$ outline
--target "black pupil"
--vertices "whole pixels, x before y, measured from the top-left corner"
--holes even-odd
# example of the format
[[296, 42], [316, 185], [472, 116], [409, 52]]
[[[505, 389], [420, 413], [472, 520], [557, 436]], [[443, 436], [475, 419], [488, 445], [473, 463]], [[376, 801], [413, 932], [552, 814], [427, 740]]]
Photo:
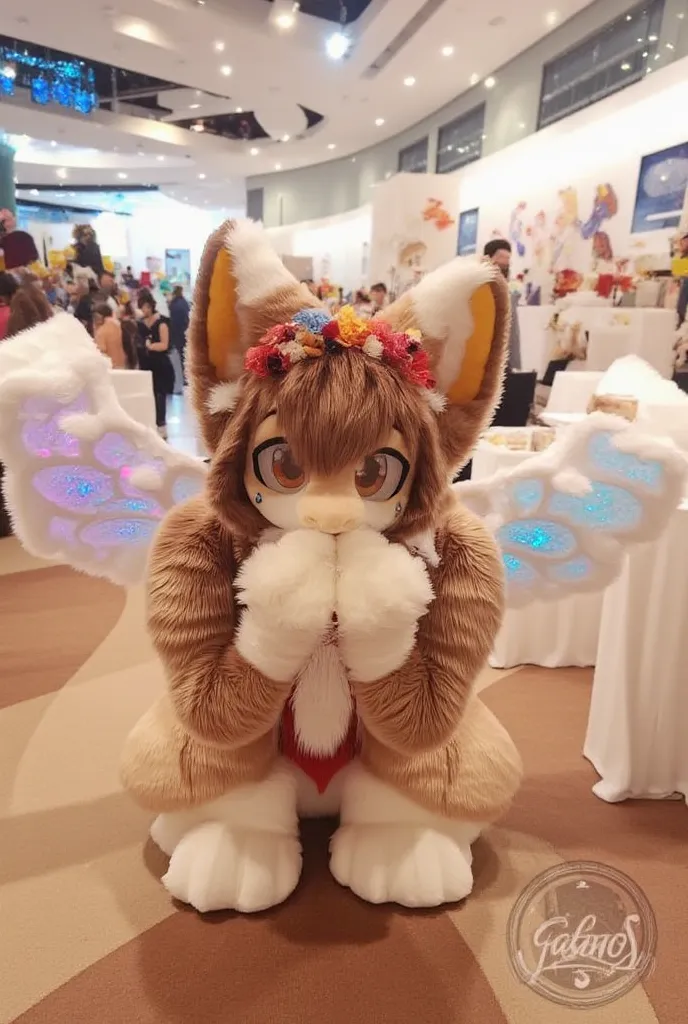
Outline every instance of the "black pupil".
[[275, 451], [274, 458], [274, 462], [279, 465], [281, 475], [287, 479], [294, 480], [301, 476], [301, 469], [296, 463], [289, 448], [279, 448]]
[[359, 484], [364, 488], [373, 486], [382, 474], [383, 470], [380, 458], [373, 456], [368, 456], [365, 460], [362, 470], [358, 474]]

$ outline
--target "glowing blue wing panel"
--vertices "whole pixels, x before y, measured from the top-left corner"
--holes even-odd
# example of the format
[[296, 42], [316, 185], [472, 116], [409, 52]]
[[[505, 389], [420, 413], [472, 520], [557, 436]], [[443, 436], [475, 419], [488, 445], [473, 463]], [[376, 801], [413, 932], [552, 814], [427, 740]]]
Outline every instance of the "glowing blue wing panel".
[[512, 469], [485, 480], [456, 484], [455, 489], [462, 502], [484, 519], [495, 535], [502, 552], [509, 606], [518, 607], [537, 599], [564, 597], [576, 592], [602, 590], [620, 571], [625, 550], [632, 544], [653, 540], [662, 532], [683, 496], [688, 465], [685, 457], [671, 442], [644, 435], [640, 429], [617, 417], [596, 413], [573, 427], [549, 449]]
[[148, 550], [159, 524], [169, 509], [204, 489], [207, 470], [203, 462], [174, 451], [151, 430], [133, 421], [120, 407], [111, 380], [109, 363], [97, 350], [88, 334], [74, 318], [63, 314], [2, 344], [0, 351], [0, 457], [5, 467], [5, 497], [18, 536], [25, 547], [36, 556], [65, 563], [124, 585], [142, 579]]

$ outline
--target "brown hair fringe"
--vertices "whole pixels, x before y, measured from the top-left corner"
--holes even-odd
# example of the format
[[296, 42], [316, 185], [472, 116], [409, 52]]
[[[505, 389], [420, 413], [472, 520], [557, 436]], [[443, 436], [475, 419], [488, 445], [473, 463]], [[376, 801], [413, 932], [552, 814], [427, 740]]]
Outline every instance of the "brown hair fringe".
[[300, 362], [282, 379], [246, 378], [238, 406], [215, 452], [208, 483], [208, 496], [217, 514], [230, 530], [252, 540], [269, 525], [252, 503], [244, 488], [245, 465], [251, 438], [259, 424], [274, 411], [298, 461], [306, 471], [328, 476], [356, 463], [375, 450], [390, 431], [396, 428], [404, 438], [415, 470], [408, 506], [389, 534], [398, 538], [429, 529], [443, 509], [442, 494], [448, 494], [448, 470], [441, 451], [437, 421], [419, 389], [392, 370], [355, 349]]

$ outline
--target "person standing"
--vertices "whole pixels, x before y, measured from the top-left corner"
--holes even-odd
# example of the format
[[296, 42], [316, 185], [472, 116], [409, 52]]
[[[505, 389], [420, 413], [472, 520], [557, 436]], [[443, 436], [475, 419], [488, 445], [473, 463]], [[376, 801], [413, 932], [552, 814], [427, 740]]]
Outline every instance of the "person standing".
[[122, 329], [111, 308], [107, 303], [99, 303], [94, 310], [94, 320], [95, 342], [99, 350], [110, 359], [113, 369], [127, 369], [127, 362], [123, 344]]
[[143, 292], [139, 299], [139, 307], [143, 316], [138, 324], [145, 355], [140, 363], [142, 369], [149, 369], [152, 373], [156, 415], [156, 426], [161, 437], [167, 439], [167, 427], [166, 418], [168, 397], [174, 390], [174, 370], [169, 354], [170, 334], [168, 324], [158, 312], [155, 298], [148, 292]]
[[[484, 247], [484, 257], [496, 266], [507, 280], [509, 280], [512, 249], [509, 240], [499, 238], [490, 240]], [[518, 314], [518, 295], [511, 292], [511, 326], [509, 339], [508, 370], [521, 370], [520, 332]]]
[[171, 348], [177, 351], [180, 359], [183, 383], [187, 385], [185, 358], [186, 335], [190, 320], [190, 305], [184, 295], [182, 285], [176, 285], [168, 305], [170, 325], [170, 340]]

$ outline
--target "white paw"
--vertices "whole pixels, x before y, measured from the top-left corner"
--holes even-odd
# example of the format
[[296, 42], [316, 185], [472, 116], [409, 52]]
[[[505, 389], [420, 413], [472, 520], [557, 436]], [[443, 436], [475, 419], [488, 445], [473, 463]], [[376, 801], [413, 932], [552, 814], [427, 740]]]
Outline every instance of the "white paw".
[[339, 626], [343, 634], [365, 632], [398, 626], [400, 622], [415, 623], [425, 612], [434, 595], [423, 559], [415, 557], [402, 545], [390, 542], [380, 534], [370, 530], [358, 530], [338, 538], [337, 547], [338, 580], [336, 599], [336, 608]]
[[237, 577], [236, 584], [239, 600], [262, 621], [268, 622], [275, 628], [322, 632], [331, 624], [335, 601], [335, 537], [312, 530], [297, 530], [285, 534], [278, 542], [261, 544], [243, 564]]
[[461, 900], [471, 892], [473, 884], [471, 846], [461, 846], [447, 835], [429, 828], [400, 825], [344, 825], [336, 832], [332, 839], [330, 868], [335, 879], [366, 901], [375, 904], [391, 902], [410, 907], [432, 907]]
[[150, 836], [163, 853], [171, 857], [178, 844], [192, 825], [185, 820], [186, 815], [178, 813], [161, 814], [154, 820], [150, 828]]
[[299, 880], [301, 869], [301, 852], [298, 840], [294, 837], [259, 831], [232, 829], [220, 822], [208, 822], [190, 831], [178, 842], [163, 882], [172, 896], [192, 906], [201, 913], [222, 910], [235, 910], [245, 913], [257, 912], [281, 903], [293, 892]]

